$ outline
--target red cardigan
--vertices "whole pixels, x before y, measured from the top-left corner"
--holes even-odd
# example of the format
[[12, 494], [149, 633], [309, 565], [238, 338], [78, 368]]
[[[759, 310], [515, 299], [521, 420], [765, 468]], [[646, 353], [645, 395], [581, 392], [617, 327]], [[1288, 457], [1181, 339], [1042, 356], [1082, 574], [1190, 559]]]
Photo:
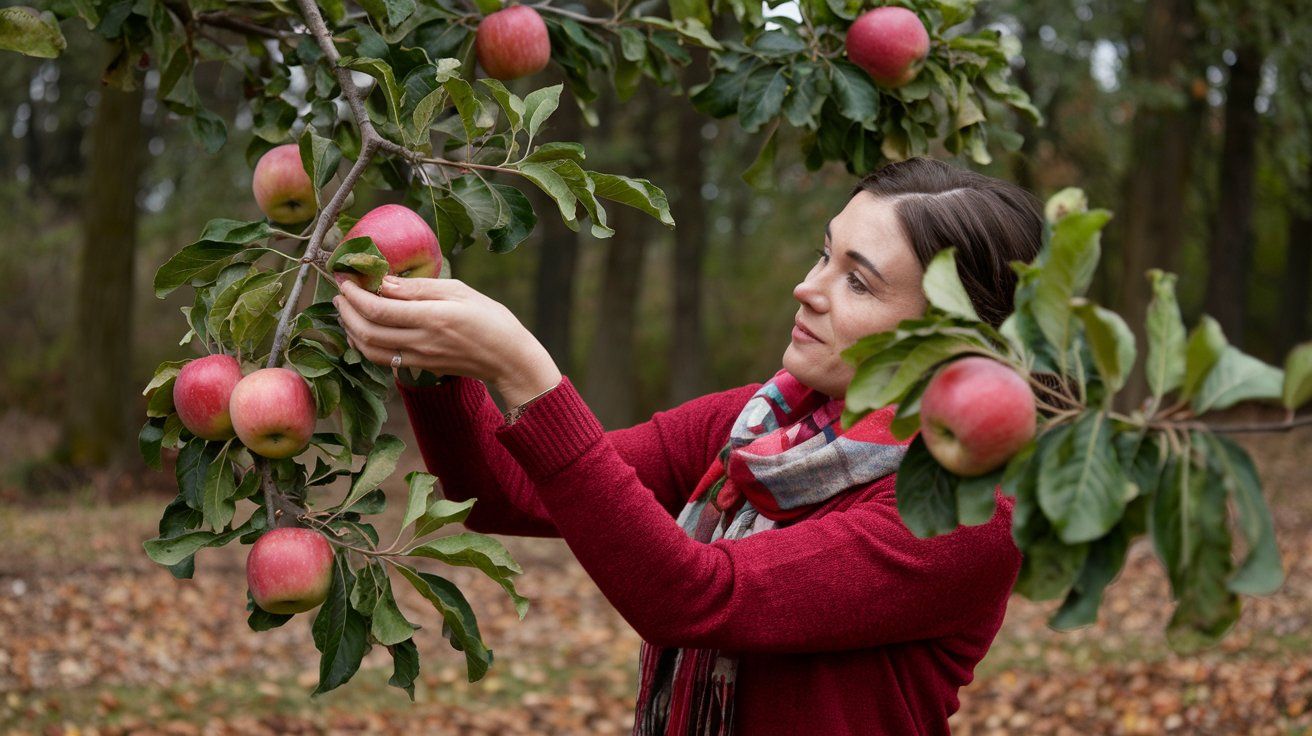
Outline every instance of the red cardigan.
[[400, 387], [424, 460], [450, 500], [479, 498], [465, 524], [472, 530], [496, 534], [562, 537], [611, 604], [645, 640], [660, 646], [722, 649], [739, 655], [735, 729], [745, 736], [765, 734], [948, 734], [948, 716], [958, 709], [957, 689], [971, 681], [974, 666], [984, 656], [1002, 622], [1021, 559], [1010, 533], [1012, 499], [999, 495], [999, 511], [990, 523], [928, 540], [914, 538], [896, 512], [893, 476], [838, 495], [804, 520], [742, 539], [702, 544], [690, 539], [673, 519], [726, 440], [733, 420], [760, 384], [703, 396], [628, 429], [606, 432], [567, 378], [508, 428], [482, 382], [457, 377], [433, 388]]

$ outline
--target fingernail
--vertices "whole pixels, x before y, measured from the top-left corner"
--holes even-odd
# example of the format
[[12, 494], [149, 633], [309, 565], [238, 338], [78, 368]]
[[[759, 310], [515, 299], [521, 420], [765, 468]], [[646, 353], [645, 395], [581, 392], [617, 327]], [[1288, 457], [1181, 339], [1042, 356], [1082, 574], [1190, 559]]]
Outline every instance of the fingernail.
[[400, 284], [400, 279], [397, 277], [389, 274], [383, 277], [383, 283], [390, 286], [396, 286]]

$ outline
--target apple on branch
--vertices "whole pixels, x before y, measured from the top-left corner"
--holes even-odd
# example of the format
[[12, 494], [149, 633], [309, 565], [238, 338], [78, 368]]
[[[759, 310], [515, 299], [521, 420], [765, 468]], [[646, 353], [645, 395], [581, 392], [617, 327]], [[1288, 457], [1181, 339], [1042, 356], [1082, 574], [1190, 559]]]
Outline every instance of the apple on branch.
[[183, 425], [196, 436], [205, 440], [225, 440], [234, 436], [233, 424], [229, 409], [230, 398], [234, 388], [242, 378], [241, 366], [234, 357], [222, 354], [214, 354], [193, 360], [184, 365], [176, 378], [173, 389], [173, 399], [176, 410]]
[[323, 603], [331, 588], [334, 553], [327, 539], [317, 531], [296, 527], [284, 527], [268, 531], [255, 542], [248, 555], [246, 570], [249, 590], [256, 604], [265, 611], [275, 614], [293, 614], [308, 611]]
[[539, 13], [530, 6], [517, 5], [491, 13], [481, 20], [476, 31], [476, 52], [479, 63], [489, 76], [504, 81], [534, 74], [545, 68], [550, 59], [551, 48], [547, 27]]
[[925, 26], [914, 12], [905, 8], [888, 6], [873, 9], [859, 16], [848, 29], [845, 44], [848, 59], [867, 72], [876, 83], [887, 88], [896, 88], [910, 83], [918, 74], [928, 54], [930, 42]]
[[298, 145], [285, 143], [266, 152], [257, 163], [252, 179], [252, 190], [259, 208], [271, 221], [281, 224], [301, 223], [311, 218], [317, 211], [316, 191], [302, 163]]
[[[381, 284], [381, 277], [387, 273], [402, 277], [427, 278], [438, 277], [442, 263], [442, 255], [438, 239], [426, 221], [415, 212], [401, 205], [389, 204], [375, 208], [362, 217], [346, 234], [329, 262], [329, 268], [339, 284], [348, 279], [365, 289], [376, 292]], [[364, 246], [364, 241], [350, 242], [367, 236], [372, 241], [378, 252], [387, 262], [388, 270], [380, 272], [380, 265]]]
[[920, 409], [921, 431], [928, 450], [943, 467], [959, 476], [966, 477], [984, 475], [1003, 465], [1035, 435], [1037, 418], [1034, 394], [1025, 380], [1010, 367], [985, 357], [973, 356], [957, 360], [940, 369], [930, 381], [921, 399]]
[[309, 386], [300, 374], [288, 368], [277, 367], [258, 370], [243, 378], [232, 391], [230, 403], [231, 420], [237, 436], [250, 451], [266, 458], [279, 459], [291, 457], [304, 450], [312, 436], [316, 423], [317, 408]]

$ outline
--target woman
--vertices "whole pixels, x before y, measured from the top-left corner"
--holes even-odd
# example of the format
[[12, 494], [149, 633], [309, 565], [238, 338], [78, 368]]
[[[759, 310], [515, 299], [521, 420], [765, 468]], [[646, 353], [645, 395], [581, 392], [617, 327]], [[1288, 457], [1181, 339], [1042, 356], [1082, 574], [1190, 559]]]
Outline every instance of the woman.
[[[923, 314], [927, 304], [921, 285], [924, 268], [938, 250], [956, 245], [959, 272], [979, 316], [997, 326], [1011, 310], [1016, 277], [1008, 263], [1033, 259], [1040, 245], [1042, 218], [1037, 200], [1016, 186], [931, 160], [917, 159], [887, 166], [859, 182], [844, 209], [828, 223], [819, 260], [793, 292], [800, 306], [781, 370], [768, 381], [697, 398], [630, 429], [606, 432], [541, 345], [506, 308], [456, 280], [389, 279], [379, 297], [348, 284], [336, 300], [351, 341], [373, 362], [422, 368], [447, 377], [440, 385], [400, 387], [423, 457], [450, 499], [478, 498], [466, 526], [489, 533], [562, 537], [610, 602], [643, 638], [635, 734], [945, 734], [963, 687], [999, 629], [1021, 558], [1010, 537], [1011, 500], [1002, 495], [992, 522], [924, 541], [913, 537], [898, 518], [894, 496], [895, 472], [907, 446], [890, 435], [891, 409], [874, 412], [844, 433], [839, 423], [843, 397], [855, 370], [839, 354], [858, 339]], [[498, 390], [510, 410], [501, 415], [486, 388]]]

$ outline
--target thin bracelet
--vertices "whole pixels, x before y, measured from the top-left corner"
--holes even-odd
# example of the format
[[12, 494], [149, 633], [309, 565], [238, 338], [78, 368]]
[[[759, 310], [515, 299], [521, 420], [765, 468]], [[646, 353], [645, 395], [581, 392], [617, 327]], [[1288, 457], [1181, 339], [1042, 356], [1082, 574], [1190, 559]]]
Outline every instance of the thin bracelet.
[[563, 383], [563, 375], [562, 380], [555, 385], [547, 389], [523, 403], [504, 412], [503, 416], [508, 427], [522, 417], [528, 407], [559, 386]]

